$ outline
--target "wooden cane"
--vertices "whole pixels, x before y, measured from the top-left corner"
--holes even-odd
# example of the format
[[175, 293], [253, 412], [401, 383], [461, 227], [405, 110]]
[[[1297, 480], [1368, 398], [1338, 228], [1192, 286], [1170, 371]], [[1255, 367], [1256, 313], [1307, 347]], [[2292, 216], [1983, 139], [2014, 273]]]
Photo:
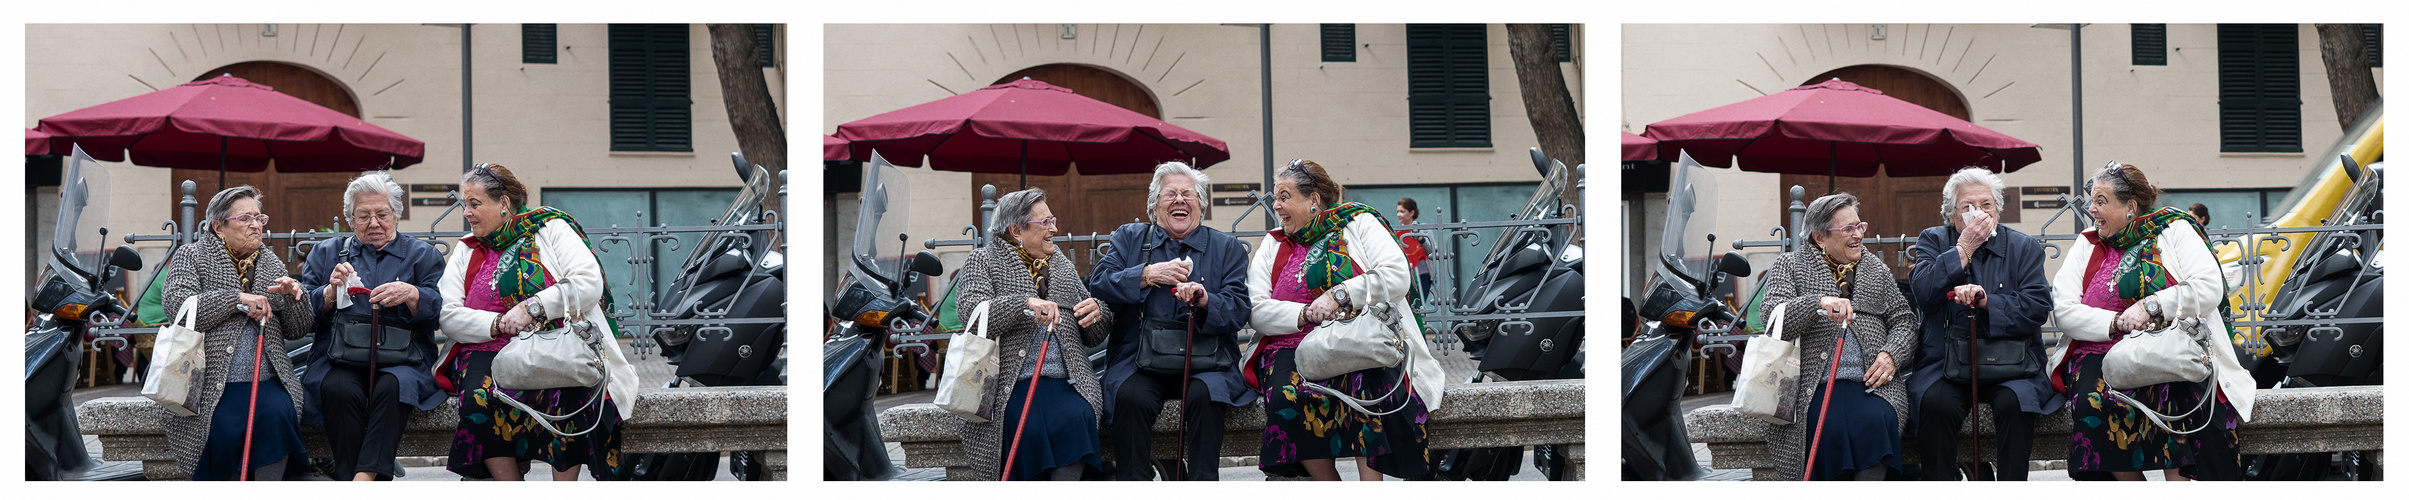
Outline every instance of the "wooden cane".
[[265, 333], [264, 328], [268, 321], [266, 317], [260, 321], [255, 340], [255, 351], [251, 382], [252, 386], [249, 397], [248, 417], [245, 424], [244, 443], [238, 476], [238, 481], [252, 481], [250, 461], [254, 441], [258, 399], [262, 361], [264, 354]]
[[1802, 481], [1811, 481], [1815, 459], [1820, 447], [1820, 438], [1825, 430], [1825, 421], [1832, 398], [1832, 385], [1836, 381], [1837, 369], [1848, 335], [1845, 325], [1832, 351], [1833, 362], [1827, 372], [1827, 380], [1823, 387], [1824, 400], [1820, 406], [1814, 434], [1811, 438], [1810, 451], [1802, 475]]
[[1188, 306], [1188, 314], [1185, 347], [1181, 354], [1188, 358], [1183, 360], [1182, 375], [1179, 381], [1180, 387], [1181, 411], [1178, 416], [1181, 430], [1172, 472], [1173, 481], [1184, 481], [1185, 446], [1190, 430], [1185, 415], [1189, 412], [1188, 389], [1191, 373], [1191, 363], [1193, 354], [1195, 323], [1195, 311], [1193, 306]]
[[1026, 394], [1024, 403], [1003, 468], [1003, 474], [999, 481], [1010, 481], [1011, 470], [1024, 434], [1029, 413], [1034, 405], [1034, 396], [1044, 363], [1044, 357], [1050, 346], [1052, 325], [1048, 325], [1042, 330], [1040, 347], [1035, 356], [1035, 366], [1029, 382], [1030, 386]]

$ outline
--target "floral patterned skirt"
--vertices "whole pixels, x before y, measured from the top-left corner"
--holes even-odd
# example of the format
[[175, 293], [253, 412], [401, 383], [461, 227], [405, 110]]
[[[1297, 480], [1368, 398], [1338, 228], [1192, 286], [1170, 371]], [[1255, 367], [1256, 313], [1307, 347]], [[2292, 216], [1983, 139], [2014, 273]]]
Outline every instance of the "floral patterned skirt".
[[[2217, 402], [2212, 427], [2190, 435], [2171, 434], [2155, 427], [2142, 413], [2104, 394], [2109, 390], [2102, 372], [2103, 353], [2070, 352], [2061, 369], [2069, 392], [2073, 430], [2069, 447], [2069, 470], [2077, 473], [2182, 469], [2183, 475], [2197, 478], [2196, 464], [2208, 456], [2233, 456], [2230, 450], [2213, 454], [2208, 448], [2238, 447], [2239, 414], [2228, 404]], [[2204, 395], [2196, 384], [2175, 383], [2123, 392], [2163, 414], [2174, 415], [2193, 409]], [[2185, 429], [2200, 425], [2199, 416], [2169, 424]]]
[[[1270, 347], [1263, 350], [1249, 367], [1263, 383], [1266, 426], [1258, 467], [1267, 474], [1288, 477], [1309, 476], [1300, 462], [1307, 460], [1365, 456], [1374, 470], [1391, 477], [1414, 478], [1429, 474], [1431, 461], [1428, 447], [1428, 413], [1421, 398], [1407, 387], [1402, 403], [1394, 400], [1368, 409], [1385, 412], [1403, 404], [1410, 408], [1383, 416], [1373, 416], [1355, 410], [1326, 395], [1302, 388], [1304, 381], [1295, 368], [1295, 348]], [[1315, 381], [1360, 399], [1379, 397], [1405, 381], [1401, 369], [1388, 368], [1353, 372], [1328, 381]]]
[[[496, 389], [490, 373], [495, 351], [470, 351], [454, 357], [445, 369], [459, 376], [461, 389], [459, 423], [447, 462], [447, 469], [466, 478], [488, 479], [492, 477], [484, 462], [488, 458], [512, 457], [522, 461], [543, 461], [556, 470], [584, 465], [595, 480], [627, 480], [633, 464], [622, 455], [618, 411], [606, 401], [602, 407], [588, 409], [568, 419], [552, 422], [561, 432], [578, 433], [595, 424], [595, 413], [602, 414], [598, 430], [575, 437], [560, 437], [538, 425], [533, 417], [492, 396]], [[590, 388], [509, 391], [513, 398], [545, 413], [564, 414], [589, 401]]]

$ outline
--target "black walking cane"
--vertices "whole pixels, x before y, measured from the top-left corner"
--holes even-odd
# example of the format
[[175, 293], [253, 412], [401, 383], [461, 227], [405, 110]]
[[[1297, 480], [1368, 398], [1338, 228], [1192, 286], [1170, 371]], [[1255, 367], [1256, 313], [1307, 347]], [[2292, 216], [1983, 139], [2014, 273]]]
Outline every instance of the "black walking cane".
[[1179, 381], [1182, 406], [1178, 419], [1181, 430], [1172, 472], [1173, 481], [1184, 481], [1184, 468], [1187, 457], [1185, 453], [1185, 445], [1189, 437], [1189, 424], [1184, 417], [1190, 412], [1188, 393], [1193, 357], [1196, 307], [1192, 306], [1184, 306], [1187, 317], [1187, 326], [1183, 360], [1182, 375]]

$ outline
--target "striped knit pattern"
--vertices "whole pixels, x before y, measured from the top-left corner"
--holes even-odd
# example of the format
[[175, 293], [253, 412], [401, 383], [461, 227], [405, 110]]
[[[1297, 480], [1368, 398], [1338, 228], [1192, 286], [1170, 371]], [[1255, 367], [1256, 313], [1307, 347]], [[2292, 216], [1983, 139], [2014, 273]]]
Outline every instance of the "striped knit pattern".
[[[991, 301], [990, 334], [999, 344], [998, 354], [1003, 374], [1019, 373], [1039, 344], [1041, 327], [1026, 315], [1026, 299], [1035, 296], [1058, 304], [1060, 308], [1053, 339], [1054, 348], [1075, 347], [1066, 353], [1081, 353], [1083, 348], [1101, 345], [1108, 337], [1112, 323], [1110, 308], [1103, 308], [1103, 319], [1088, 327], [1079, 329], [1071, 308], [1090, 297], [1073, 264], [1059, 252], [1049, 258], [1047, 268], [1049, 285], [1042, 295], [1024, 263], [1009, 243], [996, 242], [973, 252], [959, 272], [957, 286], [963, 287], [958, 302], [967, 308], [984, 301]], [[975, 477], [984, 480], [999, 478], [1011, 430], [1011, 422], [963, 423], [964, 443]], [[1083, 355], [1068, 355], [1061, 357], [1072, 384], [1095, 414], [1095, 422], [1102, 422], [1102, 390], [1094, 370]], [[1016, 380], [993, 380], [982, 397], [983, 408], [995, 409], [990, 413], [1001, 416]]]
[[[1910, 302], [1899, 292], [1895, 276], [1876, 253], [1868, 250], [1858, 263], [1855, 295], [1849, 298], [1855, 315], [1848, 332], [1851, 346], [1866, 346], [1858, 363], [1869, 366], [1881, 352], [1890, 352], [1899, 376], [1874, 392], [1894, 409], [1900, 432], [1908, 420], [1904, 370], [1915, 365], [1918, 319]], [[1825, 379], [1841, 329], [1822, 315], [1819, 299], [1826, 296], [1838, 296], [1837, 284], [1820, 248], [1808, 243], [1799, 250], [1782, 255], [1767, 273], [1765, 308], [1788, 302], [1783, 338], [1797, 343], [1800, 350], [1800, 385], [1814, 388]], [[1771, 445], [1776, 462], [1776, 477], [1787, 481], [1803, 478], [1809, 439], [1808, 425], [1776, 425]], [[1813, 390], [1798, 390], [1792, 396], [1795, 408], [1805, 409], [1801, 424], [1814, 418]]]
[[[266, 292], [287, 269], [278, 256], [266, 251], [258, 256], [249, 288], [242, 291], [233, 262], [221, 240], [205, 230], [195, 242], [182, 246], [173, 255], [162, 303], [178, 308], [187, 297], [198, 296], [195, 329], [205, 334], [201, 347], [205, 352], [203, 390], [194, 417], [170, 417], [167, 427], [170, 448], [180, 469], [189, 472], [197, 466], [210, 429], [210, 418], [216, 410], [225, 385], [230, 379], [249, 377], [250, 363], [235, 368], [235, 357], [249, 358], [249, 352], [236, 355], [231, 347], [243, 344], [240, 340], [256, 323], [237, 309], [239, 292], [267, 296], [274, 314], [264, 331], [268, 337], [289, 340], [309, 335], [315, 317], [311, 314], [299, 314], [303, 306], [285, 296]], [[280, 349], [267, 355], [262, 368], [275, 370], [275, 378], [285, 381], [298, 420], [303, 403], [296, 373], [281, 349], [282, 342], [269, 343]], [[247, 405], [249, 401], [235, 401], [230, 404]]]

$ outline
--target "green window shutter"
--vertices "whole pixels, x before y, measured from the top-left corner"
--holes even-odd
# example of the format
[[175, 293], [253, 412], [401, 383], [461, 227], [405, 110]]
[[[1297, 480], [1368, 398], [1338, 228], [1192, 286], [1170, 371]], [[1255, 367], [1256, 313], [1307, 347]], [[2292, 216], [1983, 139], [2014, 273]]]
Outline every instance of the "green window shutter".
[[2219, 24], [2218, 29], [2218, 66], [2221, 148], [2222, 152], [2301, 152], [2301, 100], [2299, 80], [2298, 24]]
[[2132, 50], [2132, 66], [2163, 66], [2167, 64], [2166, 24], [2131, 24]]
[[2363, 45], [2367, 55], [2369, 68], [2382, 68], [2382, 24], [2362, 24]]
[[1320, 24], [1321, 38], [1321, 62], [1356, 62], [1355, 31], [1355, 24]]
[[557, 64], [557, 24], [522, 24], [522, 63], [527, 64]]
[[1557, 60], [1561, 63], [1568, 63], [1572, 61], [1572, 45], [1569, 30], [1569, 24], [1550, 24], [1549, 27], [1553, 44], [1557, 54]]
[[654, 25], [614, 24], [609, 26], [611, 151], [692, 152], [691, 123], [689, 26], [680, 24]]
[[774, 24], [755, 24], [753, 28], [753, 34], [760, 63], [762, 68], [775, 68], [775, 55]]
[[1410, 148], [1491, 147], [1489, 108], [1486, 25], [1476, 24], [1445, 25], [1437, 24], [1408, 24], [1408, 59]]

